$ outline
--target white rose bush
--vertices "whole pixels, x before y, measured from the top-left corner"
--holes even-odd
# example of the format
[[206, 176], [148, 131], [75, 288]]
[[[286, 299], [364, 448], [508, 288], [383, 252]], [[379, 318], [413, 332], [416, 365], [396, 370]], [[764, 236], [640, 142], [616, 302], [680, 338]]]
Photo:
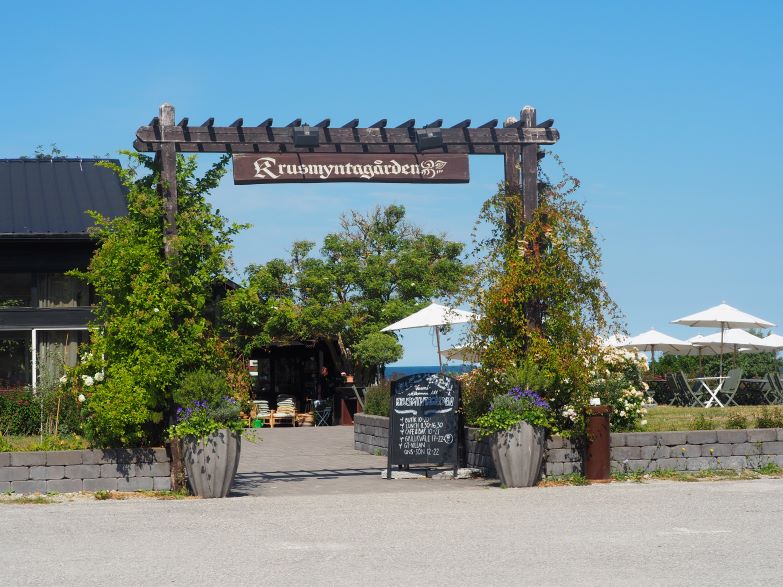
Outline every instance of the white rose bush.
[[601, 399], [602, 404], [612, 406], [611, 423], [611, 431], [632, 431], [642, 429], [646, 424], [645, 416], [647, 412], [645, 405], [654, 403], [653, 397], [648, 396], [649, 386], [641, 379], [648, 368], [646, 358], [628, 350], [615, 348], [604, 348], [601, 356], [597, 357], [591, 371], [592, 377], [590, 388], [592, 395]]

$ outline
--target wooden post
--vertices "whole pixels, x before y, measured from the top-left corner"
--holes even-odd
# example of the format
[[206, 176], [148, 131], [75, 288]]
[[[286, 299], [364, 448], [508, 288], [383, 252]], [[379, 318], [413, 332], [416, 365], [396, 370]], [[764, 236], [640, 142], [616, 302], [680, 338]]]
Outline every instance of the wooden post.
[[[164, 236], [163, 249], [165, 258], [170, 259], [176, 255], [175, 239], [177, 234], [176, 216], [177, 212], [176, 148], [173, 142], [166, 142], [166, 133], [168, 129], [175, 126], [175, 110], [171, 104], [165, 103], [160, 107], [159, 115], [161, 138], [164, 142], [156, 155], [155, 162], [160, 174], [157, 189], [164, 202]], [[173, 490], [179, 490], [183, 488], [184, 474], [184, 464], [181, 452], [181, 445], [179, 439], [172, 439], [169, 444], [169, 448], [171, 463], [171, 484]], [[175, 406], [172, 400], [169, 405], [169, 424], [173, 424], [175, 420]]]
[[160, 179], [158, 185], [158, 190], [164, 201], [165, 218], [164, 223], [164, 254], [167, 259], [175, 255], [174, 239], [177, 233], [176, 221], [177, 209], [176, 153], [175, 143], [166, 142], [166, 133], [169, 128], [175, 127], [175, 110], [171, 104], [164, 103], [160, 108], [161, 137], [163, 141], [161, 148], [156, 157], [156, 162], [160, 171]]
[[[504, 156], [504, 176], [507, 196], [517, 195], [521, 195], [520, 174], [520, 163], [521, 151], [519, 145], [507, 145], [502, 148]], [[506, 221], [510, 237], [515, 229], [516, 221], [512, 205], [507, 205], [506, 210]], [[509, 127], [518, 122], [512, 117], [508, 117], [504, 123], [504, 127]]]
[[[525, 223], [530, 222], [534, 212], [538, 205], [538, 148], [537, 144], [524, 144], [521, 149], [522, 163], [522, 193], [524, 209], [524, 217]], [[536, 109], [531, 106], [525, 106], [520, 113], [522, 124], [522, 128], [532, 128], [536, 126]]]
[[[532, 221], [534, 213], [538, 205], [538, 144], [522, 144], [522, 162], [521, 166], [522, 184], [522, 195], [524, 212], [524, 223], [526, 224]], [[528, 323], [528, 328], [538, 330], [542, 327], [543, 308], [541, 300], [533, 300], [527, 305], [526, 312]], [[531, 106], [525, 106], [520, 113], [522, 128], [534, 128], [536, 124], [536, 109]]]

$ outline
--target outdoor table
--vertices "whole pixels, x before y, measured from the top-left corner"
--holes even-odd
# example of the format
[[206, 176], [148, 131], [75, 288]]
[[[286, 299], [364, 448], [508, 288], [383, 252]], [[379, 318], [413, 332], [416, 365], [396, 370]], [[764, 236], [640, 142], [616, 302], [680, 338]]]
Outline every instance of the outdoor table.
[[[714, 401], [716, 403], [721, 407], [725, 407], [723, 403], [717, 397], [718, 393], [720, 393], [723, 383], [727, 378], [726, 376], [720, 377], [716, 377], [702, 377], [696, 378], [690, 381], [698, 381], [701, 386], [709, 393], [710, 398], [703, 407], [708, 408], [712, 406]], [[709, 387], [711, 386], [707, 383], [711, 381], [718, 383], [713, 383], [714, 387]]]

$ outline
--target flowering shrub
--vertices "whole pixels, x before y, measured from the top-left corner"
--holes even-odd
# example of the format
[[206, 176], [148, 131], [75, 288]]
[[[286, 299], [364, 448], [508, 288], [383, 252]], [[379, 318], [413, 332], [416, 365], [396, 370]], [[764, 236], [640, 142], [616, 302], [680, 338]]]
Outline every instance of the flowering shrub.
[[174, 399], [179, 405], [176, 411], [176, 422], [168, 427], [169, 438], [182, 438], [188, 436], [205, 437], [220, 429], [240, 430], [245, 426], [240, 416], [242, 406], [238, 400], [230, 395], [231, 389], [226, 375], [202, 368], [185, 375], [178, 389], [174, 390]]
[[483, 436], [509, 429], [520, 422], [526, 422], [532, 425], [552, 428], [554, 424], [550, 404], [537, 393], [529, 389], [523, 389], [519, 387], [514, 387], [508, 393], [495, 396], [487, 413], [477, 418], [475, 422], [479, 427]]
[[462, 382], [462, 409], [468, 424], [474, 424], [479, 417], [487, 413], [497, 396], [506, 395], [506, 389], [537, 389], [548, 398], [551, 389], [555, 388], [553, 375], [541, 369], [531, 361], [523, 361], [521, 365], [508, 367], [504, 370], [479, 367], [457, 378]]
[[224, 396], [215, 402], [209, 403], [205, 400], [195, 400], [188, 406], [176, 408], [176, 423], [168, 428], [169, 438], [182, 438], [190, 436], [204, 438], [221, 429], [227, 429], [237, 431], [244, 428], [244, 423], [240, 418], [240, 406], [238, 401], [228, 396]]
[[628, 350], [613, 348], [604, 348], [601, 356], [597, 357], [592, 373], [593, 377], [589, 387], [593, 396], [601, 399], [602, 404], [612, 406], [611, 425], [612, 431], [628, 431], [637, 430], [647, 424], [644, 418], [647, 412], [644, 404], [652, 403], [653, 399], [645, 394], [650, 387], [642, 380], [643, 373], [647, 370], [647, 360]]

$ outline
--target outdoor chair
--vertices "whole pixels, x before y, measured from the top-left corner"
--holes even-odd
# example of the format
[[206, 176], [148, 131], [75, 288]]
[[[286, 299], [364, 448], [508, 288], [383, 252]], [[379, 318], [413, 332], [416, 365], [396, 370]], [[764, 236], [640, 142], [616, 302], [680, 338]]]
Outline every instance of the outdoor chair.
[[681, 397], [683, 398], [683, 405], [687, 405], [693, 407], [698, 406], [703, 407], [707, 404], [704, 398], [705, 392], [700, 383], [696, 383], [692, 386], [688, 383], [687, 378], [683, 372], [681, 371], [674, 374], [675, 381], [677, 382]]
[[316, 400], [312, 403], [314, 404], [315, 426], [328, 426], [331, 424], [332, 410], [333, 410], [332, 405], [328, 400]]
[[735, 396], [739, 387], [742, 375], [742, 369], [736, 368], [729, 371], [727, 377], [721, 386], [720, 393], [724, 394], [726, 398], [724, 405], [727, 406], [731, 404], [738, 405], [734, 399]]
[[287, 394], [281, 394], [277, 396], [277, 406], [273, 416], [274, 422], [276, 424], [281, 421], [289, 421], [292, 427], [296, 427], [296, 409], [294, 397]]
[[269, 424], [272, 428], [274, 425], [273, 416], [269, 406], [269, 402], [266, 400], [253, 400], [253, 412], [251, 412], [251, 420], [261, 420], [259, 421]]
[[671, 393], [671, 398], [668, 405], [686, 405], [691, 402], [686, 402], [685, 398], [682, 397], [679, 387], [675, 378], [674, 374], [668, 372], [665, 376], [668, 388]]
[[783, 404], [783, 383], [778, 372], [774, 372], [767, 375], [772, 387], [772, 392], [776, 400], [775, 403]]

